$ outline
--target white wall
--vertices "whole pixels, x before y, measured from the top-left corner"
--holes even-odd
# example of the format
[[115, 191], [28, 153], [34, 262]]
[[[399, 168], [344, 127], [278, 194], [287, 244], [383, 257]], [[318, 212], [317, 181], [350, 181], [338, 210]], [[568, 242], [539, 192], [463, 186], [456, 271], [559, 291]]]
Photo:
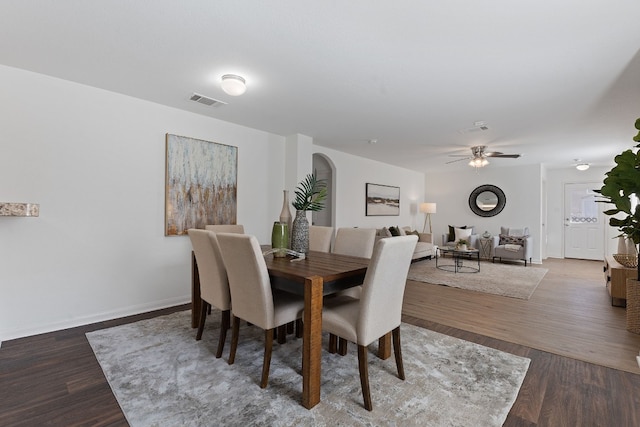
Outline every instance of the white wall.
[[[574, 183], [585, 183], [596, 182], [601, 183], [596, 189], [601, 187], [606, 174], [612, 167], [592, 167], [586, 171], [579, 171], [574, 168], [552, 169], [547, 170], [548, 218], [547, 222], [548, 226], [547, 254], [549, 257], [560, 258], [564, 258], [564, 188], [565, 184]], [[613, 238], [619, 234], [616, 229], [608, 225], [609, 217], [604, 215], [605, 225], [605, 248], [606, 254], [612, 254], [617, 252], [617, 241]], [[602, 211], [612, 208], [613, 206], [602, 203]]]
[[0, 218], [0, 340], [63, 328], [185, 302], [190, 299], [190, 243], [187, 236], [164, 237], [165, 132], [238, 146], [238, 222], [265, 243], [269, 242], [272, 222], [278, 218], [282, 204], [285, 138], [110, 92], [0, 65], [0, 148], [0, 200], [8, 202], [31, 202], [40, 204], [40, 216], [36, 218]]
[[[190, 300], [190, 243], [187, 236], [164, 237], [165, 134], [169, 133], [238, 146], [238, 222], [263, 243], [269, 243], [272, 224], [279, 216], [282, 206], [282, 189], [295, 187], [286, 183], [311, 171], [312, 151], [325, 152], [337, 167], [337, 224], [341, 226], [376, 226], [413, 223], [409, 204], [422, 199], [424, 179], [422, 174], [313, 146], [310, 138], [301, 134], [284, 137], [94, 88], [0, 65], [0, 201], [40, 203], [40, 216], [36, 218], [0, 217], [0, 341], [60, 329], [183, 303]], [[402, 203], [401, 217], [364, 217], [364, 186], [365, 182], [401, 186]]]
[[[385, 226], [404, 226], [408, 225], [415, 229], [422, 230], [424, 216], [417, 213], [417, 204], [424, 202], [424, 174], [351, 155], [320, 146], [314, 145], [313, 149], [314, 153], [322, 153], [329, 158], [336, 168], [334, 179], [336, 192], [335, 197], [335, 228], [346, 227], [381, 228]], [[400, 216], [365, 216], [365, 201], [366, 183], [372, 183], [400, 187]]]
[[[427, 173], [425, 179], [426, 202], [437, 202], [437, 213], [432, 215], [433, 229], [440, 245], [442, 234], [448, 232], [448, 225], [467, 225], [474, 226], [478, 235], [488, 231], [493, 235], [498, 235], [501, 226], [516, 227], [529, 227], [530, 233], [534, 238], [533, 262], [541, 263], [541, 215], [540, 208], [542, 167], [535, 165], [524, 166], [492, 168], [491, 166], [479, 169], [469, 167], [461, 169], [453, 169], [449, 172]], [[478, 216], [472, 212], [469, 206], [469, 195], [476, 187], [487, 184], [494, 185], [502, 189], [506, 197], [506, 204], [502, 212], [495, 216], [487, 218]]]

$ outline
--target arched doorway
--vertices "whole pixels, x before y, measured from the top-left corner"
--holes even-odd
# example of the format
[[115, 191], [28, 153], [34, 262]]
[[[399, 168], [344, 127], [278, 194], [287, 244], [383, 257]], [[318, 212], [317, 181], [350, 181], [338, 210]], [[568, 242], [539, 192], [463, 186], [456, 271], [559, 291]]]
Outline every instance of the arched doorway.
[[314, 153], [312, 159], [312, 165], [313, 171], [318, 179], [322, 179], [326, 180], [327, 186], [327, 197], [325, 205], [325, 209], [316, 212], [312, 212], [312, 224], [322, 226], [333, 226], [335, 199], [335, 181], [334, 177], [335, 173], [335, 168], [332, 162], [326, 155], [319, 153]]

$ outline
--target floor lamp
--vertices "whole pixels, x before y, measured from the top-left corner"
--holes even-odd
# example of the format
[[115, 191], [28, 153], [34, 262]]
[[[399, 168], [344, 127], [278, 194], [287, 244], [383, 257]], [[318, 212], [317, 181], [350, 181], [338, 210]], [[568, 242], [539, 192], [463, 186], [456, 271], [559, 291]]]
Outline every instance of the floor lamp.
[[421, 212], [426, 214], [423, 229], [423, 233], [424, 233], [426, 229], [427, 219], [429, 223], [429, 233], [433, 234], [432, 233], [431, 215], [432, 213], [436, 213], [436, 203], [421, 203], [419, 207], [420, 211]]

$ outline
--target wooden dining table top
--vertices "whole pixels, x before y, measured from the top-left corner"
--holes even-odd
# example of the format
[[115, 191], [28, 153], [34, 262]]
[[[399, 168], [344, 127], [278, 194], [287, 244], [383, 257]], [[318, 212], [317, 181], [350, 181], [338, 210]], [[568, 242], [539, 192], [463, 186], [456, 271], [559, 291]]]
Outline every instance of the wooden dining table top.
[[350, 287], [362, 284], [370, 259], [338, 254], [310, 251], [303, 260], [290, 257], [274, 257], [272, 253], [265, 255], [265, 260], [272, 283], [272, 287], [300, 295], [304, 294], [304, 287], [295, 284], [303, 285], [306, 278], [316, 276], [323, 277], [323, 294], [328, 295]]

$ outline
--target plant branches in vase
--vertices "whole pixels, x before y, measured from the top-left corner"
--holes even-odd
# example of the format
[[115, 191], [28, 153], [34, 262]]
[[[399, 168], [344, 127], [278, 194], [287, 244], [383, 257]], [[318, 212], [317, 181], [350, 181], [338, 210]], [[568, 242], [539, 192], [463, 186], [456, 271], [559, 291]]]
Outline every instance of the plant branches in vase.
[[303, 181], [299, 183], [295, 191], [295, 198], [292, 204], [296, 211], [296, 216], [293, 222], [292, 227], [291, 246], [293, 251], [307, 254], [309, 246], [309, 225], [306, 216], [306, 211], [321, 211], [324, 207], [324, 202], [327, 196], [326, 180], [319, 179], [313, 174], [309, 174]]

